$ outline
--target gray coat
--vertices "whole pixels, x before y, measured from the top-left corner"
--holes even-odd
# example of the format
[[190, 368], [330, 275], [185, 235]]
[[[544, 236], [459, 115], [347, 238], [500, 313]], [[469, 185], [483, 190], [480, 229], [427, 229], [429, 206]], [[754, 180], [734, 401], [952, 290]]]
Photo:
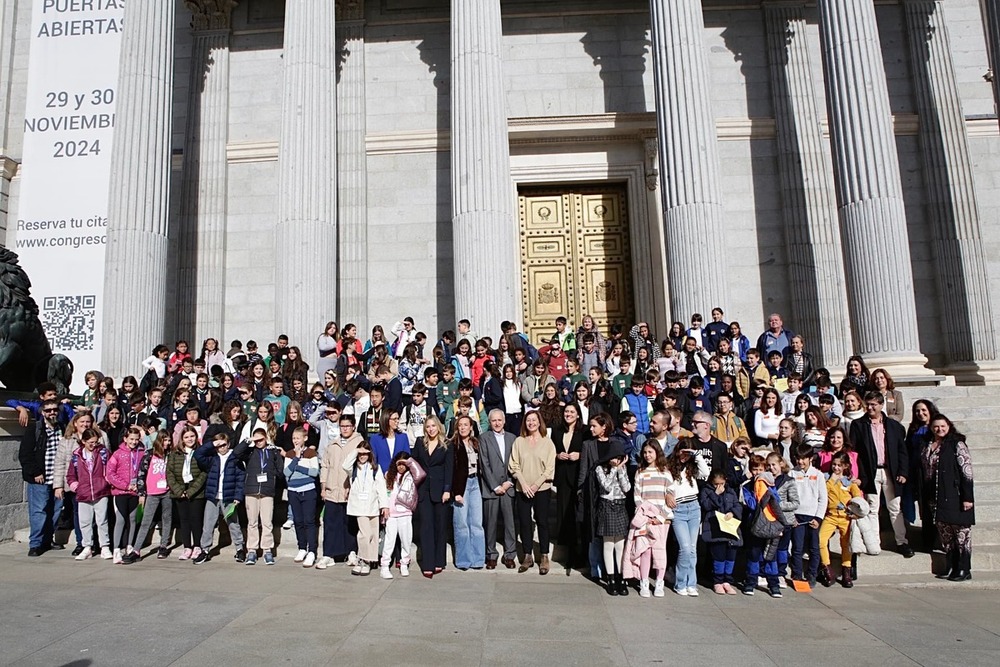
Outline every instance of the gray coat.
[[[508, 467], [515, 436], [505, 431], [502, 435], [504, 440], [504, 452], [502, 457], [491, 429], [479, 436], [479, 481], [483, 500], [496, 499], [495, 488], [508, 481], [513, 482], [513, 478], [510, 474]], [[514, 497], [514, 488], [513, 486], [504, 494], [510, 497]]]

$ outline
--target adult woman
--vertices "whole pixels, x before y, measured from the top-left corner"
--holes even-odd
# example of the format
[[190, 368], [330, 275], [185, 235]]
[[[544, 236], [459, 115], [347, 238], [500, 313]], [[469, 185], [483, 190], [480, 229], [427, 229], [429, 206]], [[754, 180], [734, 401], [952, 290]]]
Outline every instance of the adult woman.
[[914, 402], [911, 408], [911, 421], [906, 432], [906, 445], [910, 463], [910, 473], [907, 477], [907, 483], [903, 488], [901, 507], [905, 518], [911, 525], [916, 520], [913, 502], [915, 498], [919, 500], [923, 543], [924, 547], [930, 551], [933, 547], [937, 532], [933, 522], [932, 507], [934, 499], [934, 487], [924, 490], [923, 485], [923, 476], [920, 472], [922, 454], [931, 437], [930, 422], [939, 412], [932, 401], [921, 399]]
[[805, 412], [805, 416], [804, 431], [802, 437], [802, 442], [813, 447], [814, 451], [818, 451], [823, 445], [825, 441], [826, 435], [831, 426], [830, 421], [822, 411], [817, 406], [810, 406]]
[[592, 580], [599, 581], [601, 577], [603, 559], [601, 542], [596, 537], [596, 507], [599, 494], [595, 473], [596, 468], [599, 462], [606, 459], [611, 445], [611, 437], [614, 431], [614, 425], [606, 414], [598, 414], [591, 417], [589, 421], [590, 438], [585, 440], [581, 448], [580, 460], [576, 483], [578, 501], [576, 518], [580, 525], [580, 539], [587, 546], [587, 550]]
[[533, 543], [532, 510], [537, 527], [540, 555], [539, 573], [544, 576], [549, 570], [549, 514], [552, 480], [554, 476], [556, 450], [552, 440], [545, 436], [545, 426], [537, 411], [528, 414], [523, 421], [520, 436], [514, 440], [508, 468], [515, 481], [516, 509], [524, 556], [518, 572], [522, 574], [534, 566]]
[[[82, 446], [84, 432], [93, 428], [95, 418], [88, 412], [79, 412], [71, 419], [61, 439], [57, 448], [53, 474], [53, 486], [55, 497], [72, 505], [73, 512], [74, 534], [77, 546], [73, 552], [73, 557], [83, 552], [83, 536], [81, 532], [76, 498], [76, 494], [66, 490], [66, 478], [73, 452]], [[87, 544], [91, 542], [91, 536], [87, 535]]]
[[213, 338], [206, 338], [203, 343], [201, 357], [205, 363], [205, 369], [210, 375], [212, 367], [217, 365], [221, 367], [225, 367], [226, 359], [225, 353], [220, 350], [217, 339]]
[[519, 434], [523, 415], [522, 396], [522, 385], [516, 374], [515, 367], [511, 364], [506, 364], [502, 371], [502, 392], [503, 402], [502, 409], [505, 415], [505, 431], [515, 435]]
[[778, 432], [778, 426], [782, 419], [779, 394], [774, 388], [768, 387], [763, 390], [760, 407], [753, 414], [755, 445], [760, 446], [770, 446], [779, 439]]
[[850, 433], [850, 425], [854, 420], [859, 419], [865, 415], [864, 406], [861, 396], [858, 392], [853, 390], [845, 393], [843, 397], [843, 411], [838, 426], [842, 427], [846, 432]]
[[696, 587], [697, 543], [701, 521], [701, 509], [697, 501], [699, 492], [698, 480], [706, 480], [710, 471], [709, 466], [700, 452], [678, 446], [667, 459], [667, 469], [670, 479], [668, 490], [676, 504], [673, 510], [672, 526], [678, 545], [678, 560], [676, 565], [674, 591], [683, 596], [697, 596], [698, 592]]
[[123, 412], [117, 405], [113, 405], [107, 411], [103, 420], [99, 423], [99, 428], [101, 432], [102, 444], [107, 448], [110, 453], [114, 453], [122, 442], [124, 438], [124, 432], [127, 426], [124, 421]]
[[588, 434], [582, 422], [578, 406], [572, 403], [564, 406], [561, 419], [553, 425], [551, 437], [556, 449], [556, 456], [553, 481], [556, 488], [557, 534], [556, 541], [567, 549], [567, 571], [572, 567], [580, 565], [587, 552], [579, 537], [576, 506], [577, 499], [579, 463], [584, 440]]
[[446, 568], [446, 524], [454, 471], [454, 454], [444, 436], [444, 427], [435, 415], [431, 415], [424, 421], [423, 436], [417, 439], [412, 451], [412, 456], [426, 473], [425, 481], [418, 486], [418, 514], [420, 518], [420, 540], [419, 561], [423, 576], [429, 579]]
[[839, 389], [842, 394], [852, 389], [860, 393], [866, 392], [869, 380], [870, 372], [860, 355], [852, 355], [848, 360], [843, 380], [841, 381]]
[[[672, 481], [668, 471], [668, 462], [656, 440], [650, 439], [644, 443], [640, 452], [639, 468], [636, 474], [633, 489], [634, 503], [638, 509], [646, 502], [656, 508], [658, 516], [653, 517], [646, 523], [646, 534], [651, 546], [641, 554], [638, 569], [640, 584], [640, 597], [650, 597], [648, 586], [651, 568], [656, 567], [655, 585], [652, 595], [656, 597], [664, 597], [664, 579], [667, 563], [666, 545], [670, 526], [673, 516], [673, 511], [666, 502], [667, 490]], [[626, 553], [626, 562], [622, 573], [628, 578], [630, 559]]]
[[830, 472], [831, 462], [834, 456], [841, 452], [845, 452], [849, 458], [851, 466], [850, 471], [851, 479], [859, 482], [858, 454], [853, 449], [846, 430], [839, 426], [828, 429], [822, 448], [818, 453], [821, 471], [825, 473]]
[[946, 416], [939, 414], [932, 417], [930, 424], [932, 439], [923, 452], [921, 458], [925, 488], [934, 488], [933, 502], [931, 507], [942, 547], [946, 554], [949, 568], [948, 573], [938, 577], [952, 581], [965, 581], [971, 579], [971, 526], [975, 525], [974, 504], [974, 489], [971, 456], [964, 436], [956, 430], [953, 424]]
[[790, 350], [787, 356], [783, 360], [783, 365], [789, 374], [793, 373], [798, 373], [802, 378], [802, 387], [809, 387], [812, 383], [814, 372], [813, 360], [812, 355], [804, 351], [804, 338], [799, 335], [793, 335], [790, 341]]
[[732, 352], [738, 356], [742, 362], [747, 362], [747, 351], [751, 348], [751, 344], [748, 338], [742, 334], [740, 324], [736, 321], [732, 321], [729, 326], [729, 338], [731, 342]]
[[544, 424], [555, 424], [561, 419], [563, 411], [563, 404], [558, 395], [558, 390], [555, 383], [551, 382], [543, 386], [542, 395], [542, 399], [539, 408], [540, 415]]
[[423, 374], [424, 366], [418, 358], [418, 347], [416, 343], [409, 343], [405, 347], [398, 363], [399, 377], [402, 390], [402, 402], [404, 407], [408, 406], [412, 404], [412, 398], [413, 386], [418, 382], [423, 381]]
[[483, 525], [483, 507], [479, 481], [479, 440], [474, 436], [472, 420], [467, 416], [460, 416], [456, 421], [456, 430], [452, 444], [454, 469], [452, 474], [454, 494], [453, 511], [454, 555], [455, 565], [459, 570], [480, 569], [485, 566], [485, 535]]
[[894, 382], [890, 374], [884, 368], [878, 368], [871, 372], [871, 377], [869, 388], [880, 393], [884, 398], [883, 410], [887, 416], [897, 421], [901, 422], [903, 417], [904, 407], [901, 392], [895, 388]]
[[334, 370], [337, 362], [338, 346], [338, 330], [336, 321], [329, 321], [324, 328], [323, 332], [318, 336], [316, 345], [318, 351], [317, 372], [321, 376], [328, 371]]

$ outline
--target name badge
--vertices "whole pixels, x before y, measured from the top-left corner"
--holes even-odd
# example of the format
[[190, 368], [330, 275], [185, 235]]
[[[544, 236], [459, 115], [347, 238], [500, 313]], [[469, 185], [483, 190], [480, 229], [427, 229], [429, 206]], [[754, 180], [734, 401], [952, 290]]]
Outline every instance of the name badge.
[[357, 494], [358, 500], [364, 502], [364, 501], [368, 501], [369, 497], [369, 493], [365, 492], [361, 492]]
[[256, 479], [257, 483], [266, 483], [268, 479], [267, 475], [265, 474], [257, 474]]
[[168, 488], [167, 480], [163, 479], [159, 479], [161, 480], [157, 480], [156, 487], [159, 490], [164, 490]]

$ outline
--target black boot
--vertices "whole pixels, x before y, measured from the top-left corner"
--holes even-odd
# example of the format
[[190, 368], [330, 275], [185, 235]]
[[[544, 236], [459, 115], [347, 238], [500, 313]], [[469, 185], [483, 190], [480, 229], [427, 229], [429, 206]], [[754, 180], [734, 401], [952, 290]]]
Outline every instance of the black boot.
[[940, 574], [936, 575], [936, 578], [941, 579], [948, 579], [954, 575], [958, 568], [958, 553], [956, 549], [952, 547], [945, 555], [946, 569]]
[[617, 584], [618, 588], [618, 592], [620, 596], [629, 596], [629, 591], [628, 584], [624, 581], [622, 575], [618, 574], [620, 575], [616, 575]]
[[959, 552], [957, 559], [958, 569], [952, 575], [948, 577], [948, 580], [957, 582], [971, 580], [972, 576], [971, 571], [971, 551]]
[[608, 594], [612, 596], [618, 596], [619, 592], [617, 579], [611, 574], [605, 574], [605, 583], [606, 589]]
[[858, 578], [858, 554], [852, 554], [851, 567], [851, 577], [852, 581], [856, 581]]

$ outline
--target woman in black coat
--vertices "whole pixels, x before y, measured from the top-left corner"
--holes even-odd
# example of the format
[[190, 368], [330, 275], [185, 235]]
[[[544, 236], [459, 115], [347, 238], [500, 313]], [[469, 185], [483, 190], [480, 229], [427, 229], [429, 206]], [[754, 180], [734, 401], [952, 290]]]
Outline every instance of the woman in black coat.
[[971, 526], [975, 524], [973, 479], [971, 457], [964, 437], [946, 416], [938, 414], [931, 419], [930, 427], [933, 439], [922, 452], [921, 461], [924, 480], [934, 485], [936, 492], [933, 507], [934, 517], [942, 547], [946, 554], [949, 568], [947, 573], [939, 576], [954, 581], [963, 581], [971, 579]]
[[579, 407], [571, 402], [563, 408], [563, 417], [552, 430], [551, 438], [556, 448], [556, 457], [554, 481], [557, 491], [556, 495], [558, 524], [557, 542], [567, 548], [567, 567], [580, 566], [587, 552], [586, 546], [581, 543], [577, 520], [577, 481], [583, 442], [591, 436], [586, 425], [581, 421]]
[[449, 520], [449, 504], [452, 494], [454, 455], [445, 436], [444, 427], [436, 416], [431, 415], [424, 421], [424, 435], [416, 440], [410, 455], [425, 470], [426, 478], [418, 487], [418, 516], [420, 539], [419, 560], [423, 576], [429, 579], [446, 567], [447, 527]]

